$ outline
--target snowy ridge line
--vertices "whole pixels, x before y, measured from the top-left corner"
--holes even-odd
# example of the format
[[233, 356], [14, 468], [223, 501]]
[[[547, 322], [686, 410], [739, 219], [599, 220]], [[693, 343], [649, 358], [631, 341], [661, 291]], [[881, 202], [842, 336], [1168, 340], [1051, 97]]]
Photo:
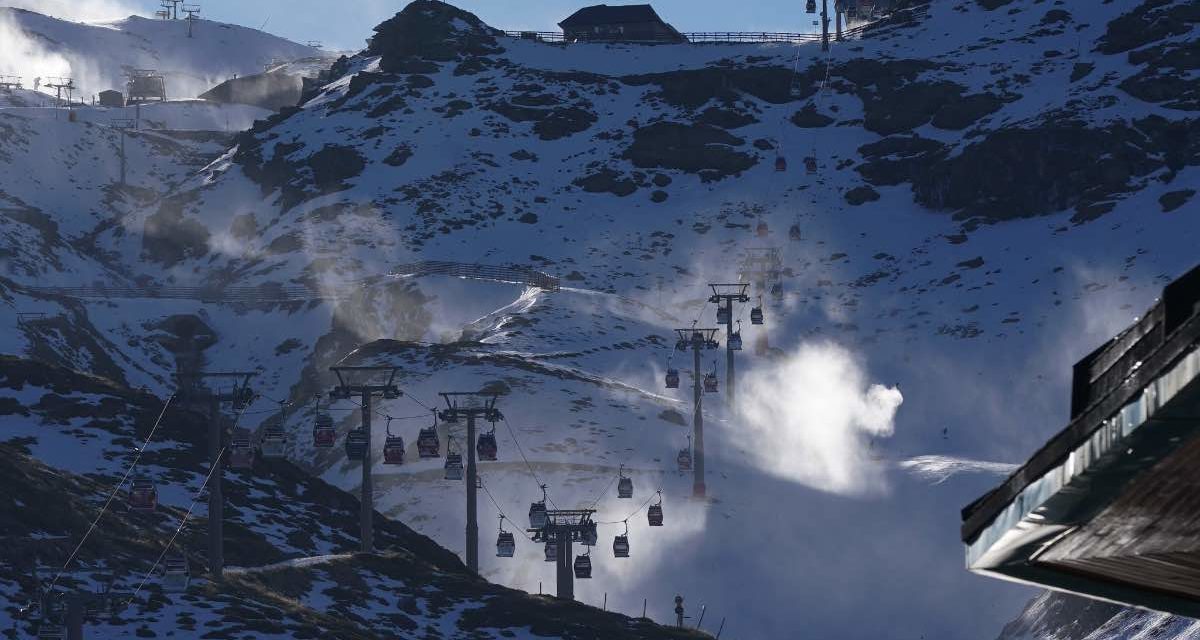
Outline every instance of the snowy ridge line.
[[354, 554], [347, 553], [343, 554], [334, 554], [296, 558], [285, 560], [270, 564], [253, 567], [227, 567], [223, 570], [226, 574], [241, 575], [290, 568], [300, 568], [353, 558]]
[[[266, 284], [257, 286], [224, 287], [216, 286], [150, 286], [146, 287], [93, 285], [72, 287], [25, 287], [28, 292], [38, 295], [110, 299], [114, 298], [185, 299], [205, 302], [260, 303], [301, 302], [337, 300], [344, 296], [326, 294], [306, 286], [286, 286], [275, 284]], [[436, 275], [525, 285], [551, 291], [560, 289], [560, 278], [527, 267], [513, 266], [495, 266], [442, 261], [423, 261], [399, 266], [384, 277], [390, 278], [416, 277]], [[347, 284], [365, 287], [378, 284], [378, 277]]]

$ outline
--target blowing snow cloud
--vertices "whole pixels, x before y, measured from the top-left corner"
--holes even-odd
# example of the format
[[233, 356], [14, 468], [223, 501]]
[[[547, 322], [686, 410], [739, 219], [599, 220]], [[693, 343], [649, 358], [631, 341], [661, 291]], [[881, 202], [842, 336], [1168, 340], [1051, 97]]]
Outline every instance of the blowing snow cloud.
[[884, 488], [882, 468], [869, 459], [868, 445], [871, 438], [891, 436], [895, 414], [903, 399], [898, 389], [866, 382], [864, 372], [849, 351], [833, 343], [803, 344], [793, 353], [774, 366], [752, 370], [746, 374], [739, 400], [743, 428], [754, 446], [749, 453], [766, 471], [820, 490], [843, 494], [860, 494]]

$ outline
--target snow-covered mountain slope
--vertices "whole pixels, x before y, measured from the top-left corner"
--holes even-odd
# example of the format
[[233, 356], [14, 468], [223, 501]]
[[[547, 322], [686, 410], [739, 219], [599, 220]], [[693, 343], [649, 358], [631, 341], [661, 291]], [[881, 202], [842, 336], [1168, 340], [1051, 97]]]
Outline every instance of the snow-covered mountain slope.
[[[95, 378], [35, 361], [6, 357], [0, 359], [0, 413], [4, 414], [5, 438], [0, 445], [4, 498], [0, 500], [0, 538], [5, 541], [4, 563], [0, 565], [0, 622], [9, 638], [36, 632], [36, 617], [20, 612], [46, 584], [92, 591], [106, 584], [113, 595], [87, 623], [90, 637], [189, 637], [199, 632], [215, 637], [462, 638], [560, 637], [565, 638], [697, 638], [702, 636], [584, 607], [533, 596], [487, 583], [469, 574], [455, 556], [405, 526], [378, 517], [375, 536], [381, 553], [370, 557], [338, 552], [353, 548], [358, 509], [357, 501], [286, 462], [259, 459], [253, 472], [226, 471], [226, 580], [219, 585], [197, 578], [185, 594], [165, 589], [154, 561], [181, 552], [188, 556], [194, 573], [201, 571], [206, 540], [205, 504], [197, 498], [207, 475], [206, 419], [175, 400], [164, 408], [161, 399]], [[135, 472], [159, 483], [159, 509], [150, 513], [129, 510], [120, 480], [137, 458]], [[73, 549], [77, 551], [68, 571], [58, 572]]]
[[[29, 237], [11, 234], [3, 246], [34, 267], [4, 269], [9, 353], [28, 353], [165, 393], [178, 366], [260, 370], [259, 391], [290, 402], [291, 458], [340, 488], [356, 489], [360, 471], [337, 450], [311, 449], [309, 399], [332, 383], [327, 367], [337, 361], [395, 363], [407, 396], [377, 406], [376, 441], [390, 429], [412, 442], [439, 390], [502, 389], [501, 460], [482, 465], [484, 527], [500, 510], [519, 522], [542, 481], [560, 507], [595, 504], [604, 523], [595, 580], [577, 585], [580, 600], [638, 614], [643, 597], [660, 617], [677, 591], [727, 624], [729, 637], [788, 637], [801, 624], [812, 637], [964, 637], [1002, 626], [1031, 592], [965, 574], [957, 535], [958, 509], [992, 483], [990, 476], [912, 477], [905, 468], [1002, 471], [1025, 456], [1066, 420], [1070, 364], [1129, 322], [1166, 281], [1195, 262], [1196, 119], [1188, 106], [1188, 2], [932, 2], [823, 55], [817, 45], [556, 45], [504, 38], [446, 4], [419, 1], [379, 28], [371, 49], [335, 68], [336, 79], [305, 104], [259, 122], [208, 166], [158, 156], [159, 171], [187, 177], [92, 225], [85, 206], [47, 201], [36, 210], [88, 241], [56, 250], [61, 268], [21, 246]], [[685, 444], [691, 396], [661, 388], [676, 328], [713, 324], [706, 283], [735, 280], [742, 253], [769, 245], [781, 252], [784, 300], [767, 302], [767, 325], [753, 328], [739, 307], [748, 346], [767, 335], [774, 351], [739, 354], [741, 414], [729, 411], [720, 395], [706, 397], [710, 501], [690, 501], [690, 478], [673, 470], [675, 451]], [[379, 469], [377, 505], [456, 552], [462, 552], [462, 486], [441, 479], [440, 462], [411, 459], [407, 465]], [[386, 277], [397, 266], [422, 260], [528, 265], [565, 278], [559, 292], [447, 278]], [[227, 305], [155, 298], [155, 286], [308, 286], [311, 301]], [[486, 578], [530, 591], [553, 578], [536, 545], [520, 540], [516, 559], [482, 558]], [[48, 295], [38, 285], [80, 280], [85, 273], [110, 285], [138, 283], [147, 298], [91, 300]], [[662, 487], [668, 526], [651, 530], [639, 505]], [[628, 563], [601, 552], [628, 518], [633, 552]], [[611, 484], [625, 463], [638, 486], [633, 501], [616, 499]], [[354, 405], [334, 405], [341, 432], [358, 423]], [[1186, 90], [1164, 93], [1153, 87], [1177, 68]], [[18, 327], [18, 311], [48, 314]], [[0, 188], [17, 192], [24, 181], [6, 177]], [[246, 416], [252, 426], [273, 414]]]
[[1005, 627], [998, 640], [1136, 640], [1152, 638], [1164, 638], [1188, 640], [1200, 637], [1200, 621], [1159, 613], [1133, 609], [1124, 609], [1119, 606], [1069, 595], [1046, 592], [1031, 601], [1019, 617]]
[[168, 99], [192, 98], [233, 76], [260, 73], [268, 63], [326, 58], [322, 51], [251, 28], [199, 19], [192, 26], [192, 38], [188, 37], [189, 24], [183, 20], [157, 20], [136, 16], [106, 23], [87, 23], [67, 21], [26, 10], [0, 7], [0, 35], [6, 43], [0, 54], [0, 75], [20, 76], [26, 89], [33, 89], [35, 77], [48, 84], [51, 77], [72, 78], [76, 87], [75, 97], [90, 100], [94, 94], [107, 89], [124, 90], [127, 72], [136, 69], [153, 69], [164, 75]]

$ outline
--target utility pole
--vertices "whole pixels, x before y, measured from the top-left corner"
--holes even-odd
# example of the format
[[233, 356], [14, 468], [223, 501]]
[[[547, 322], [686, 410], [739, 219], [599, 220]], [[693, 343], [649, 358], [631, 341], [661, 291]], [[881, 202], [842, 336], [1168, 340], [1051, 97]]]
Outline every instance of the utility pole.
[[822, 21], [822, 51], [829, 51], [829, 29], [828, 6], [828, 0], [822, 0], [821, 23]]
[[676, 615], [676, 625], [679, 629], [684, 627], [685, 610], [683, 606], [684, 598], [680, 595], [676, 595], [674, 599], [675, 605], [674, 611]]
[[547, 525], [540, 529], [527, 529], [533, 536], [533, 542], [546, 542], [553, 540], [556, 546], [556, 597], [565, 600], [574, 600], [574, 591], [573, 542], [583, 542], [589, 539], [589, 534], [594, 535], [596, 526], [592, 519], [595, 509], [582, 509], [578, 510], [547, 510]]
[[[211, 473], [208, 483], [209, 498], [208, 511], [209, 555], [209, 572], [212, 579], [219, 580], [223, 578], [223, 473], [222, 452], [224, 448], [221, 410], [221, 403], [228, 402], [233, 404], [235, 411], [239, 411], [251, 402], [254, 395], [248, 383], [258, 373], [252, 372], [213, 372], [199, 371], [195, 373], [177, 375], [180, 386], [179, 393], [185, 402], [196, 403], [206, 400], [209, 423], [209, 432], [208, 436]], [[219, 385], [215, 388], [201, 385], [207, 379], [217, 380]], [[227, 388], [219, 384], [220, 380], [232, 383]]]
[[120, 131], [120, 146], [119, 150], [120, 166], [120, 186], [126, 186], [127, 182], [127, 167], [126, 144], [126, 138], [127, 132], [135, 127], [135, 121], [131, 119], [113, 119], [111, 125]]
[[843, 8], [842, 4], [843, 0], [836, 0], [834, 9], [836, 34], [835, 38], [837, 42], [843, 42], [842, 24]]
[[694, 389], [693, 477], [693, 497], [704, 497], [706, 493], [704, 462], [702, 400], [701, 351], [707, 349], [715, 349], [719, 346], [715, 339], [715, 335], [718, 329], [712, 328], [701, 329], [691, 328], [689, 329], [676, 329], [678, 336], [676, 348], [681, 351], [692, 349], [694, 356], [694, 368], [693, 383]]
[[365, 553], [373, 553], [373, 457], [371, 443], [372, 398], [377, 394], [387, 400], [399, 398], [402, 394], [394, 382], [399, 367], [391, 366], [334, 366], [329, 369], [338, 377], [338, 385], [330, 392], [333, 399], [348, 399], [356, 394], [360, 396], [362, 408], [362, 428], [365, 438], [365, 449], [362, 464], [362, 475], [360, 497], [360, 552]]
[[734, 335], [733, 328], [733, 302], [746, 303], [751, 299], [747, 293], [750, 284], [742, 283], [726, 284], [710, 283], [713, 293], [708, 302], [718, 305], [718, 324], [724, 323], [725, 327], [727, 359], [726, 376], [727, 404], [731, 410], [735, 408], [735, 380], [734, 347], [738, 345], [730, 338]]
[[[477, 486], [478, 480], [476, 458], [476, 419], [481, 417], [491, 422], [502, 419], [502, 415], [495, 407], [498, 394], [478, 392], [443, 392], [439, 394], [446, 401], [447, 409], [441, 412], [439, 417], [446, 423], [455, 423], [464, 416], [467, 422], [466, 451], [467, 455], [466, 476], [466, 544], [465, 551], [467, 568], [474, 573], [478, 573], [479, 560], [477, 510]], [[459, 399], [464, 400], [461, 407]]]

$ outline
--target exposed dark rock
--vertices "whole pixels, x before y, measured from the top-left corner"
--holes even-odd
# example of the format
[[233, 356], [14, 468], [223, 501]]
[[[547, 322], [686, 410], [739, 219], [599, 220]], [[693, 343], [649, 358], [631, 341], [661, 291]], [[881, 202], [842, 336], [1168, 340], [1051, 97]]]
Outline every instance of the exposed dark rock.
[[721, 129], [705, 125], [689, 125], [672, 122], [659, 122], [635, 130], [633, 134], [634, 141], [623, 155], [639, 168], [670, 168], [692, 173], [708, 172], [714, 179], [743, 171], [753, 166], [757, 161], [755, 156], [731, 148], [745, 144], [743, 140]]
[[932, 125], [941, 129], [954, 130], [964, 129], [983, 117], [996, 111], [1004, 104], [999, 97], [989, 93], [983, 93], [964, 96], [960, 100], [947, 102], [934, 115], [931, 121]]
[[147, 217], [144, 223], [142, 245], [144, 254], [147, 259], [169, 267], [183, 260], [204, 257], [209, 251], [208, 241], [211, 235], [206, 227], [195, 219], [185, 217], [183, 213], [184, 207], [199, 197], [194, 191], [164, 199], [157, 212]]
[[857, 206], [867, 202], [879, 200], [880, 196], [876, 191], [869, 186], [864, 185], [852, 189], [846, 192], [844, 197], [849, 204]]
[[382, 161], [388, 165], [398, 167], [404, 165], [408, 159], [412, 157], [413, 153], [410, 147], [404, 144], [400, 144]]
[[1072, 20], [1071, 14], [1067, 11], [1060, 9], [1051, 9], [1045, 14], [1040, 22], [1041, 25], [1046, 25], [1069, 22]]
[[661, 190], [654, 190], [651, 194], [650, 198], [652, 202], [659, 203], [666, 201], [668, 198], [668, 192]]
[[757, 118], [751, 115], [732, 109], [727, 109], [716, 107], [709, 107], [696, 118], [696, 123], [711, 125], [727, 129], [734, 129], [758, 122]]
[[526, 212], [518, 218], [518, 222], [529, 224], [536, 224], [540, 218], [537, 215], [531, 212]]
[[433, 0], [415, 0], [392, 18], [375, 27], [367, 51], [371, 55], [381, 56], [381, 68], [386, 71], [399, 71], [404, 63], [414, 58], [430, 61], [446, 62], [465, 57], [481, 56], [501, 52], [496, 37], [500, 33], [486, 25], [474, 15], [446, 3]]
[[1185, 204], [1195, 195], [1196, 191], [1192, 189], [1186, 189], [1169, 192], [1164, 194], [1158, 199], [1163, 212], [1171, 212], [1181, 207]]
[[346, 180], [360, 174], [365, 167], [365, 160], [354, 147], [340, 145], [327, 145], [307, 159], [307, 165], [312, 169], [314, 185], [325, 192], [340, 185]]
[[817, 84], [823, 76], [823, 67], [814, 66], [796, 76], [797, 95], [793, 96], [791, 92], [793, 73], [791, 69], [773, 66], [740, 68], [732, 67], [715, 67], [622, 77], [621, 81], [628, 85], [639, 86], [650, 84], [657, 84], [661, 89], [653, 95], [673, 106], [690, 109], [698, 108], [713, 100], [729, 105], [745, 93], [768, 103], [781, 104], [810, 97], [816, 90]]
[[652, 183], [656, 186], [661, 188], [670, 185], [672, 181], [671, 177], [665, 174], [660, 173], [656, 173], [652, 179]]
[[554, 140], [569, 136], [586, 130], [597, 121], [597, 116], [588, 110], [577, 107], [553, 108], [546, 117], [537, 122], [534, 126], [534, 131], [543, 140]]
[[858, 151], [866, 161], [855, 168], [866, 181], [877, 186], [890, 186], [913, 181], [922, 169], [947, 153], [945, 146], [940, 142], [918, 136], [894, 136], [860, 147]]
[[976, 0], [977, 4], [987, 10], [993, 10], [1009, 4], [1014, 0]]
[[1168, 0], [1145, 0], [1132, 11], [1109, 22], [1105, 34], [1100, 41], [1098, 49], [1102, 54], [1113, 54], [1127, 52], [1169, 37], [1181, 35], [1190, 31], [1195, 23], [1200, 22], [1200, 5], [1190, 2], [1173, 3]]
[[588, 192], [595, 193], [607, 192], [622, 197], [630, 195], [637, 190], [637, 186], [632, 180], [623, 177], [617, 172], [609, 168], [603, 168], [583, 178], [576, 179], [573, 183]]
[[1139, 99], [1154, 103], [1161, 103], [1164, 107], [1200, 112], [1200, 82], [1189, 77], [1200, 69], [1200, 40], [1192, 39], [1182, 43], [1169, 43], [1130, 52], [1128, 58], [1131, 63], [1145, 65], [1138, 73], [1125, 79], [1118, 85], [1122, 90]]
[[1075, 82], [1089, 75], [1093, 70], [1095, 65], [1092, 63], [1075, 63], [1073, 66], [1070, 78], [1070, 82]]
[[835, 119], [818, 112], [813, 104], [811, 104], [796, 112], [790, 117], [790, 121], [796, 126], [804, 128], [818, 128], [825, 127], [833, 123]]
[[427, 88], [431, 87], [435, 84], [433, 80], [427, 76], [419, 73], [413, 73], [415, 74], [408, 75], [405, 81], [408, 86], [419, 89]]

